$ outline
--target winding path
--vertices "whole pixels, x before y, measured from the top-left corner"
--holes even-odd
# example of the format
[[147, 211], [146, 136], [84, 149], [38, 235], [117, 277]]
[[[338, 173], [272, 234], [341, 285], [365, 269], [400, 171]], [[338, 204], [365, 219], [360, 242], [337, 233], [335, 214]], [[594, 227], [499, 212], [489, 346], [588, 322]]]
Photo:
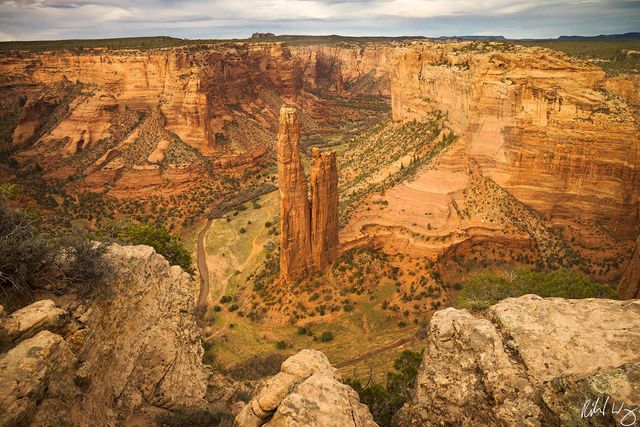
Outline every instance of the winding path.
[[347, 360], [334, 364], [333, 367], [338, 369], [358, 363], [372, 358], [373, 357], [383, 353], [403, 346], [407, 344], [412, 343], [418, 339], [416, 335], [414, 334], [408, 337], [402, 338], [390, 344], [373, 350], [365, 353], [353, 359]]

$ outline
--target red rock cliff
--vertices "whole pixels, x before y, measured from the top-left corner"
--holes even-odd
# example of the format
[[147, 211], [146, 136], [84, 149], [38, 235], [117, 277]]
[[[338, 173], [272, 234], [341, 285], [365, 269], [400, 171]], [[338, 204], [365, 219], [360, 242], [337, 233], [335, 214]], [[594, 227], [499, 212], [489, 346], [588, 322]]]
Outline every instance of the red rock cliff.
[[638, 238], [631, 258], [627, 266], [624, 274], [618, 288], [618, 292], [621, 298], [626, 299], [631, 299], [640, 298], [640, 238]]
[[281, 276], [285, 281], [290, 282], [302, 279], [322, 269], [332, 262], [338, 252], [338, 179], [335, 152], [321, 153], [318, 148], [314, 148], [311, 175], [311, 203], [308, 198], [308, 187], [307, 180], [301, 160], [299, 149], [300, 130], [295, 108], [286, 105], [281, 108], [277, 151], [278, 163], [278, 175], [280, 198], [280, 213], [281, 247], [280, 266]]
[[319, 148], [313, 146], [313, 161], [310, 179], [311, 185], [311, 227], [312, 257], [315, 267], [320, 270], [327, 266], [335, 259], [338, 249], [338, 178], [335, 152], [328, 152], [322, 153]]
[[[451, 127], [467, 146], [466, 153], [480, 164], [482, 171], [521, 201], [547, 217], [552, 224], [560, 226], [574, 223], [579, 217], [582, 222], [597, 223], [617, 238], [625, 240], [637, 234], [640, 226], [638, 184], [640, 165], [638, 132], [632, 109], [625, 101], [606, 90], [607, 80], [602, 69], [574, 58], [545, 49], [519, 47], [506, 51], [473, 49], [473, 45], [466, 43], [435, 44], [410, 44], [397, 49], [391, 72], [391, 89], [394, 119], [405, 121], [426, 116], [430, 111], [439, 110], [446, 113]], [[638, 93], [635, 83], [629, 79], [607, 85], [622, 91]]]
[[280, 109], [278, 143], [277, 147], [278, 169], [278, 176], [280, 199], [280, 217], [281, 245], [280, 266], [281, 276], [287, 281], [293, 281], [301, 279], [309, 275], [312, 270], [310, 224], [310, 204], [307, 196], [308, 186], [299, 151], [300, 128], [295, 108], [285, 105]]

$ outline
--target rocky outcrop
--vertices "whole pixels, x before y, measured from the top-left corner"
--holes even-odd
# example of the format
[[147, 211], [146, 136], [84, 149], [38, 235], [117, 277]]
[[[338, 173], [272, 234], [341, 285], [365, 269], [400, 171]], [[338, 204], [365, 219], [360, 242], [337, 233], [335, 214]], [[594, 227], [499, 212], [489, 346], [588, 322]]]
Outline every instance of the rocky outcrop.
[[[607, 396], [619, 406], [623, 400], [626, 408], [632, 409], [640, 406], [640, 381], [637, 373], [640, 368], [640, 354], [637, 350], [637, 343], [640, 338], [640, 301], [626, 302], [596, 299], [581, 300], [545, 299], [530, 295], [503, 301], [489, 308], [485, 318], [473, 315], [466, 311], [449, 308], [435, 313], [429, 325], [427, 349], [417, 379], [413, 398], [395, 418], [396, 425], [567, 425], [579, 421], [586, 399], [603, 399]], [[626, 412], [611, 415], [619, 422]]]
[[310, 204], [308, 198], [308, 187], [307, 180], [301, 160], [299, 144], [300, 136], [300, 129], [296, 111], [294, 107], [284, 105], [280, 110], [279, 129], [277, 149], [279, 194], [280, 194], [280, 240], [281, 244], [280, 265], [281, 276], [287, 281], [294, 281], [308, 276], [312, 271], [310, 224]]
[[618, 293], [622, 299], [627, 299], [640, 298], [640, 236], [637, 240], [633, 253], [627, 265], [622, 279], [618, 286]]
[[65, 311], [57, 307], [52, 300], [41, 300], [12, 313], [4, 319], [0, 318], [0, 350], [4, 347], [12, 346], [25, 339], [32, 337], [37, 333], [45, 329], [54, 330], [62, 326], [64, 321]]
[[367, 407], [359, 402], [358, 394], [348, 386], [340, 382], [340, 375], [330, 364], [325, 355], [316, 350], [303, 350], [283, 362], [280, 373], [264, 382], [259, 388], [252, 399], [242, 410], [236, 418], [235, 425], [239, 427], [278, 426], [376, 426]]
[[281, 277], [288, 282], [300, 280], [325, 267], [336, 257], [338, 248], [338, 206], [337, 173], [335, 153], [323, 153], [314, 146], [311, 176], [311, 202], [308, 198], [308, 185], [301, 159], [299, 146], [300, 132], [296, 109], [291, 106], [284, 105], [281, 109], [277, 150], [278, 162], [278, 176], [280, 199], [280, 214], [281, 246], [280, 265]]
[[[112, 243], [104, 256], [114, 272], [108, 283], [104, 284], [93, 300], [78, 300], [71, 296], [61, 297], [62, 309], [49, 300], [38, 301], [7, 316], [0, 305], [0, 339], [6, 352], [0, 355], [0, 425], [154, 425], [158, 414], [186, 407], [217, 412], [231, 410], [234, 385], [208, 372], [202, 363], [203, 350], [195, 319], [192, 278], [177, 266], [172, 266], [149, 246], [122, 246]], [[215, 392], [207, 391], [208, 386], [215, 388]]]
[[22, 342], [6, 353], [0, 356], [0, 426], [25, 425], [44, 426], [51, 425], [71, 425], [70, 410], [79, 391], [73, 383], [73, 372], [75, 368], [76, 359], [62, 337], [49, 331], [41, 331], [37, 335]]
[[339, 249], [338, 234], [338, 177], [335, 152], [323, 152], [317, 147], [312, 148], [312, 162], [310, 178], [311, 188], [311, 248], [313, 263], [316, 269], [322, 270], [336, 258]]
[[201, 360], [203, 351], [195, 321], [192, 278], [177, 266], [169, 266], [168, 262], [149, 246], [120, 246], [115, 244], [110, 246], [107, 254], [117, 273], [111, 292], [96, 301], [86, 324], [86, 336], [77, 338], [83, 342], [79, 355], [81, 362], [76, 381], [81, 385], [84, 397], [80, 408], [84, 423], [118, 424], [130, 419], [149, 417], [148, 408], [173, 409], [182, 405], [193, 406], [203, 404], [206, 391], [206, 377]]

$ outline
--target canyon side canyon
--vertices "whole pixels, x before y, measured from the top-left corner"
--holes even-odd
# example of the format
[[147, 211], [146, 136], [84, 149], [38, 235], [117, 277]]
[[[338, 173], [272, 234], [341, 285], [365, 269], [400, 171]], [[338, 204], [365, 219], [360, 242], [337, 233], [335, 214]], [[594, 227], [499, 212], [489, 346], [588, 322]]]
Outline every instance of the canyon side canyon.
[[[254, 184], [256, 172], [276, 161], [279, 105], [290, 102], [300, 107], [304, 151], [325, 135], [377, 130], [363, 146], [338, 155], [341, 243], [372, 241], [388, 250], [435, 258], [466, 250], [485, 241], [534, 253], [545, 263], [557, 263], [560, 258], [578, 257], [595, 276], [612, 283], [620, 279], [640, 229], [638, 135], [638, 82], [632, 75], [608, 77], [600, 68], [565, 54], [538, 47], [467, 42], [406, 42], [300, 45], [273, 43], [231, 43], [144, 51], [18, 52], [4, 53], [0, 60], [0, 89], [6, 122], [15, 125], [2, 141], [14, 167], [0, 169], [0, 180], [36, 184], [25, 197], [39, 204], [50, 219], [63, 210], [73, 219], [94, 222], [123, 215], [160, 220], [178, 229], [190, 228], [221, 196], [234, 194]], [[410, 123], [437, 120], [439, 133], [401, 153], [392, 153], [385, 135], [396, 131], [403, 146], [418, 137], [405, 132]], [[421, 161], [409, 180], [402, 180], [402, 168], [416, 159]], [[437, 158], [426, 156], [439, 139], [448, 138]], [[384, 209], [370, 210], [368, 205], [385, 201]], [[431, 226], [427, 231], [422, 224], [425, 216]], [[313, 263], [323, 265], [328, 261], [317, 258]]]
[[[52, 264], [58, 269], [29, 288], [28, 302], [0, 296], [0, 425], [219, 425], [223, 426], [590, 425], [619, 425], [625, 411], [582, 422], [583, 401], [599, 394], [640, 409], [639, 301], [640, 295], [640, 77], [626, 68], [615, 73], [601, 63], [525, 42], [312, 37], [283, 41], [269, 33], [255, 33], [252, 39], [149, 49], [80, 48], [0, 51], [0, 215], [24, 214], [34, 236], [62, 242]], [[109, 268], [108, 282], [74, 282], [65, 276], [87, 252]], [[143, 229], [143, 244], [124, 234]], [[71, 245], [80, 234], [85, 252]], [[183, 270], [170, 259], [187, 260]]]

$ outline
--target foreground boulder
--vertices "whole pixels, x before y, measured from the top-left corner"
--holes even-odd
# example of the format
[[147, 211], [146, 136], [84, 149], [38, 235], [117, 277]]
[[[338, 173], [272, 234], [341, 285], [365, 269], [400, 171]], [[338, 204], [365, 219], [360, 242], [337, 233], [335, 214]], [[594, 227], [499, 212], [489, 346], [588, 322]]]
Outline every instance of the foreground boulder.
[[92, 312], [86, 321], [87, 338], [79, 337], [82, 342], [79, 358], [81, 363], [76, 380], [82, 387], [84, 394], [81, 411], [81, 423], [91, 424], [96, 422], [107, 425], [126, 423], [151, 423], [158, 409], [170, 410], [184, 406], [192, 407], [204, 402], [207, 380], [201, 359], [203, 351], [195, 322], [192, 278], [178, 266], [172, 266], [149, 246], [121, 246], [112, 244], [106, 255], [113, 265], [117, 276], [91, 308]]
[[[466, 311], [449, 308], [435, 313], [430, 323], [427, 349], [417, 378], [414, 398], [394, 417], [396, 425], [583, 425], [607, 425], [621, 422], [624, 417], [640, 416], [640, 404], [640, 301], [619, 301], [599, 299], [571, 300], [524, 296], [505, 300], [491, 307], [483, 317], [473, 315]], [[602, 413], [591, 409], [603, 407], [608, 396], [608, 406]], [[611, 409], [614, 402], [618, 413], [613, 413]], [[619, 410], [622, 403], [627, 410]]]
[[276, 426], [372, 426], [376, 425], [367, 407], [359, 402], [358, 394], [348, 386], [340, 382], [339, 374], [331, 365], [323, 353], [313, 350], [303, 350], [283, 362], [280, 373], [264, 382], [253, 397], [236, 418], [235, 425], [239, 427]]
[[73, 382], [73, 372], [75, 368], [76, 360], [63, 338], [49, 331], [42, 331], [33, 337], [25, 340], [6, 353], [0, 356], [0, 425], [7, 426], [26, 424], [33, 425], [69, 425], [71, 421], [69, 410], [78, 392]]
[[31, 337], [41, 331], [46, 329], [50, 330], [59, 328], [64, 323], [65, 311], [57, 307], [52, 300], [40, 300], [28, 306], [16, 311], [5, 317], [0, 316], [0, 348], [12, 346], [23, 340]]

